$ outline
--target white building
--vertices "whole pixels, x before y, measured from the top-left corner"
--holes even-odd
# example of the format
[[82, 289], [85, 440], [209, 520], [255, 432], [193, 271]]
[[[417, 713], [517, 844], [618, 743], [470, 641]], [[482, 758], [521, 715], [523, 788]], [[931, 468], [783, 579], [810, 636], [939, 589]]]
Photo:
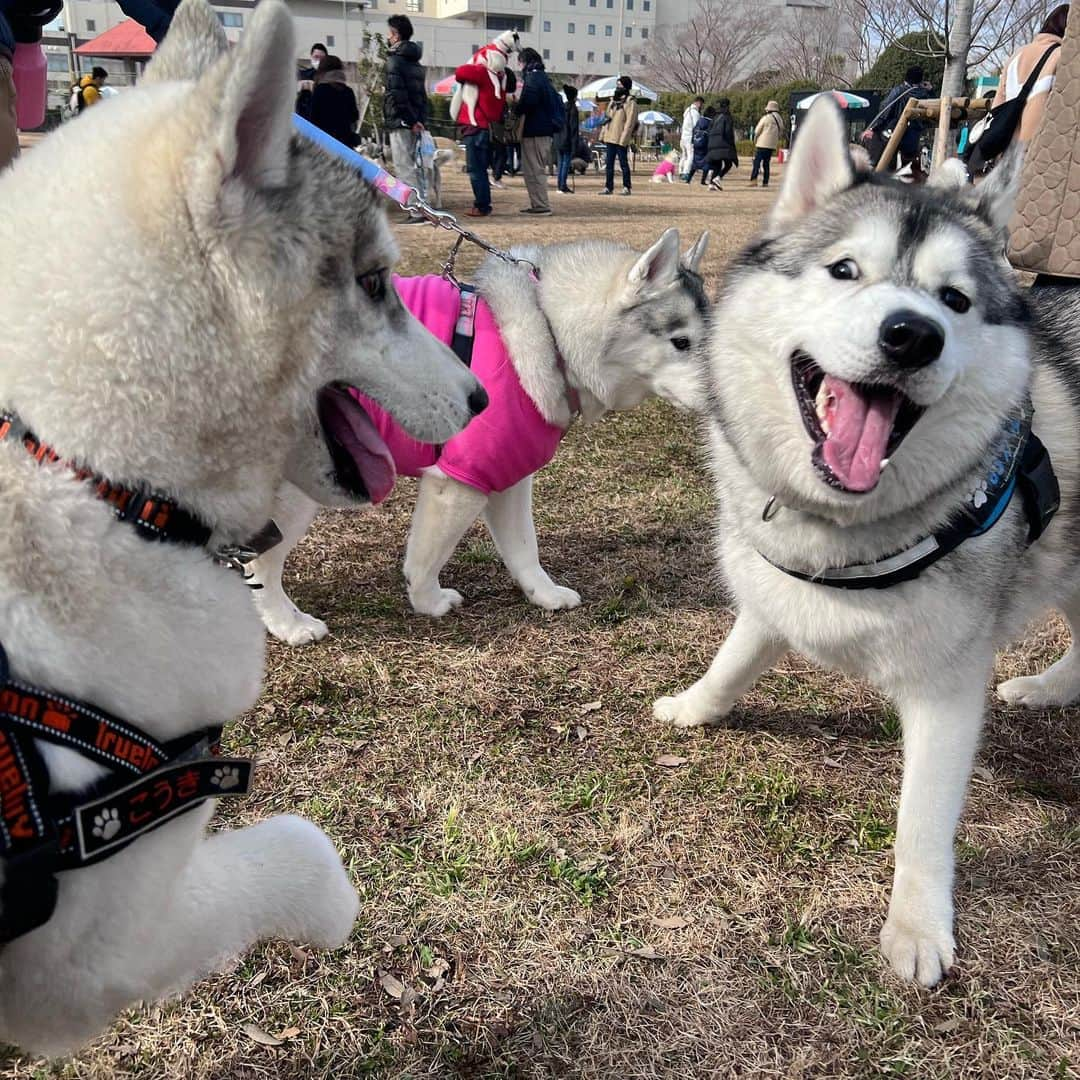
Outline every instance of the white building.
[[[295, 16], [301, 55], [305, 55], [312, 43], [320, 41], [346, 61], [354, 60], [366, 28], [385, 34], [387, 17], [397, 13], [407, 14], [415, 25], [415, 39], [423, 44], [430, 85], [449, 73], [498, 32], [511, 28], [520, 32], [523, 43], [540, 50], [549, 71], [583, 80], [637, 68], [657, 31], [689, 21], [699, 0], [286, 0]], [[68, 52], [115, 25], [125, 17], [113, 0], [67, 0], [60, 32], [51, 34], [46, 43], [55, 82], [68, 81]], [[211, 0], [231, 40], [238, 40], [257, 0]], [[832, 0], [755, 0], [776, 10], [776, 24], [806, 8], [830, 7]], [[118, 85], [134, 76], [134, 64], [102, 62]], [[763, 41], [761, 55], [749, 58], [755, 69], [765, 65], [770, 44]], [[90, 63], [83, 59], [82, 70], [88, 70]]]

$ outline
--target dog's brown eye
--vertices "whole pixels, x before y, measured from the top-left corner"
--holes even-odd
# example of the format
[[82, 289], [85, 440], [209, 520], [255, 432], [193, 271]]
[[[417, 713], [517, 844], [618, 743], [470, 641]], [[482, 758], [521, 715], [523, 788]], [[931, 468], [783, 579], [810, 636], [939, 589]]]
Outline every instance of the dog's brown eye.
[[683, 351], [688, 350], [691, 346], [691, 341], [688, 337], [682, 336], [678, 336], [671, 339], [672, 344], [676, 350]]
[[829, 272], [832, 277], [839, 280], [856, 280], [859, 276], [859, 268], [853, 259], [843, 259], [833, 264], [828, 267]]
[[382, 269], [361, 275], [356, 278], [357, 283], [373, 300], [380, 301], [386, 296], [386, 273]]
[[940, 298], [944, 304], [952, 310], [958, 313], [965, 313], [970, 309], [971, 303], [970, 299], [960, 291], [952, 287], [943, 287], [940, 292]]

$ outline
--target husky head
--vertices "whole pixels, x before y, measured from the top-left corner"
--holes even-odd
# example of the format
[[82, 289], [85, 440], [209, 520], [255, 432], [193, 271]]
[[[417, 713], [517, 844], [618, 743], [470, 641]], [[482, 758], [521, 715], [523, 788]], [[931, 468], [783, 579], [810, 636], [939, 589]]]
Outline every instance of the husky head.
[[393, 481], [393, 463], [366, 415], [343, 388], [355, 387], [378, 401], [417, 437], [442, 442], [462, 428], [484, 395], [474, 377], [406, 312], [388, 278], [397, 253], [376, 195], [350, 168], [292, 132], [295, 50], [292, 20], [280, 0], [263, 0], [241, 42], [230, 52], [216, 16], [205, 0], [184, 0], [140, 88], [62, 128], [0, 179], [0, 243], [19, 254], [20, 271], [4, 287], [0, 313], [6, 339], [0, 374], [0, 403], [18, 411], [28, 426], [62, 453], [122, 483], [144, 483], [177, 499], [226, 537], [242, 539], [263, 525], [283, 474], [323, 503], [380, 497]]
[[660, 397], [682, 409], [699, 409], [704, 403], [701, 357], [706, 340], [708, 305], [699, 268], [709, 240], [705, 231], [681, 258], [678, 231], [672, 227], [643, 253], [605, 241], [577, 242], [521, 251], [541, 266], [542, 305], [575, 383], [582, 392], [582, 410], [589, 420], [607, 410], [627, 410], [652, 397]]
[[812, 107], [765, 230], [732, 264], [715, 316], [711, 347], [711, 379], [717, 418], [740, 463], [761, 487], [789, 505], [840, 519], [881, 515], [917, 503], [975, 466], [998, 431], [1004, 415], [1022, 399], [1028, 380], [1027, 306], [1002, 252], [1018, 169], [1016, 158], [1003, 163], [985, 184], [971, 189], [962, 173], [947, 169], [926, 189], [899, 184], [854, 168], [839, 113], [830, 101]]

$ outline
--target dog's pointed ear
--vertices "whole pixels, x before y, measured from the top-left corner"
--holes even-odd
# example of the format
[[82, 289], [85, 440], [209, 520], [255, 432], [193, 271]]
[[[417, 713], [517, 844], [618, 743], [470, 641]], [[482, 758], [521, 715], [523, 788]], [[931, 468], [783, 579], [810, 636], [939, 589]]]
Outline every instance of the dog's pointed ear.
[[164, 40], [156, 51], [140, 81], [144, 83], [196, 80], [213, 65], [228, 48], [228, 42], [222, 24], [207, 0], [183, 0], [176, 10]]
[[693, 272], [698, 274], [700, 264], [708, 245], [709, 231], [705, 229], [682, 258], [682, 265]]
[[245, 34], [235, 49], [223, 78], [205, 80], [205, 89], [218, 96], [211, 113], [209, 139], [221, 182], [235, 176], [255, 188], [277, 187], [284, 183], [288, 168], [295, 86], [295, 37], [292, 17], [282, 0], [263, 0], [255, 10]]
[[1018, 140], [999, 158], [997, 163], [986, 179], [974, 188], [974, 200], [977, 211], [998, 234], [1006, 237], [1009, 224], [1012, 218], [1021, 181], [1024, 158], [1024, 144]]
[[855, 171], [848, 148], [848, 140], [839, 107], [827, 96], [815, 101], [798, 131], [797, 141], [786, 169], [779, 197], [768, 219], [767, 232], [780, 232], [808, 213], [821, 206], [834, 196], [852, 185], [855, 179]]
[[662, 289], [671, 284], [677, 279], [680, 258], [678, 229], [670, 228], [663, 233], [660, 239], [638, 258], [629, 273], [628, 284], [632, 294], [648, 293]]

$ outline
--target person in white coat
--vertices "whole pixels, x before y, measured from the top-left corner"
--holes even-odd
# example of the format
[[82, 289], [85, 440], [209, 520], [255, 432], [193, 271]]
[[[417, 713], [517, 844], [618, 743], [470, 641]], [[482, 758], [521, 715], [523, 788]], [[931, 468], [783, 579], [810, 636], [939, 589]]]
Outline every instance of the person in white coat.
[[704, 103], [704, 99], [699, 96], [684, 111], [682, 119], [682, 127], [680, 141], [681, 153], [679, 163], [680, 178], [685, 180], [691, 170], [694, 156], [693, 143], [693, 134], [694, 128], [700, 118]]

